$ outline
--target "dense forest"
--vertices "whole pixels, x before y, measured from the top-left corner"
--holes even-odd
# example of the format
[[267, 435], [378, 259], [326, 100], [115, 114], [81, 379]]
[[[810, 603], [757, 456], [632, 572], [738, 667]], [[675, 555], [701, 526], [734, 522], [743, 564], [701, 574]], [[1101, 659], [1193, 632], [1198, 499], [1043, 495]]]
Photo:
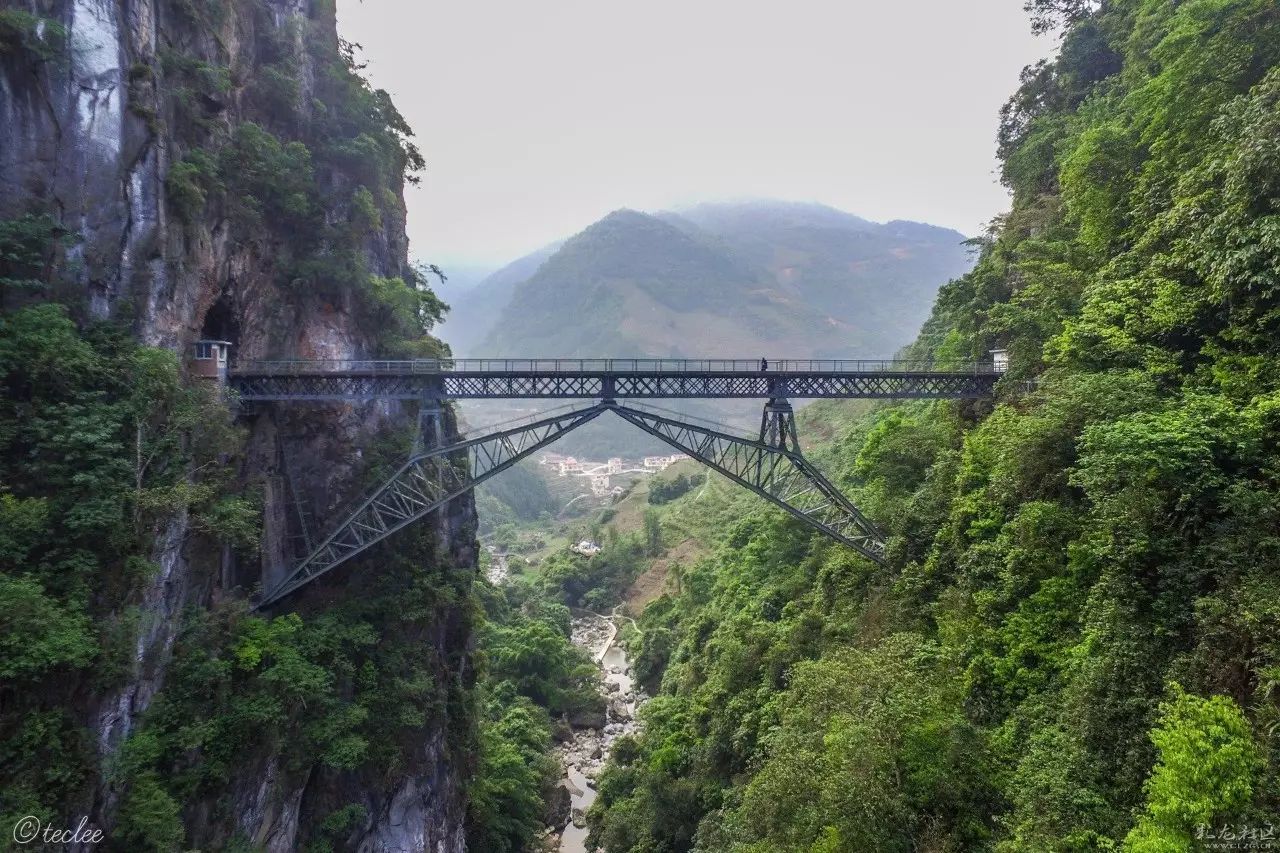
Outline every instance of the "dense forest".
[[812, 412], [809, 423], [835, 434], [823, 458], [890, 536], [889, 564], [879, 569], [777, 513], [756, 511], [730, 522], [713, 555], [681, 571], [677, 590], [648, 606], [634, 640], [638, 670], [660, 693], [644, 709], [644, 732], [616, 748], [591, 814], [593, 837], [608, 853], [678, 851], [1192, 850], [1208, 844], [1255, 844], [1280, 812], [1280, 307], [1280, 6], [1272, 0], [1031, 0], [1032, 25], [1063, 34], [1058, 58], [1029, 68], [1000, 116], [998, 145], [1013, 208], [984, 236], [976, 269], [946, 286], [912, 354], [979, 359], [994, 347], [1008, 348], [1013, 365], [994, 402], [903, 403], [861, 412], [836, 406]]

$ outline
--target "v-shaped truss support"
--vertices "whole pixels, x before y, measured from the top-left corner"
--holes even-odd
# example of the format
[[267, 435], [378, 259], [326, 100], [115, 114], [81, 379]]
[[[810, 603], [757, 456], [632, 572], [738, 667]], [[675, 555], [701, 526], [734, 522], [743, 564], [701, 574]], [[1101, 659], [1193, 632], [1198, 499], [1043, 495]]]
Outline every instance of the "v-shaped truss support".
[[[418, 520], [477, 485], [601, 414], [607, 406], [598, 404], [446, 445], [427, 449], [417, 445], [413, 457], [342, 522], [286, 578], [263, 596], [255, 607], [264, 608], [348, 560], [397, 531]], [[438, 433], [438, 423], [423, 430]]]
[[883, 534], [809, 462], [802, 456], [797, 439], [793, 409], [785, 399], [775, 398], [766, 404], [758, 440], [746, 439], [706, 427], [697, 426], [643, 409], [613, 405], [616, 414], [716, 470], [798, 518], [878, 563], [884, 563], [885, 547]]
[[425, 410], [418, 443], [409, 461], [353, 512], [281, 582], [264, 595], [257, 608], [270, 605], [566, 434], [609, 410], [742, 485], [801, 520], [874, 561], [884, 562], [884, 535], [801, 454], [792, 407], [784, 398], [773, 398], [765, 406], [758, 439], [740, 437], [611, 400], [438, 447], [423, 447], [440, 441], [440, 408]]

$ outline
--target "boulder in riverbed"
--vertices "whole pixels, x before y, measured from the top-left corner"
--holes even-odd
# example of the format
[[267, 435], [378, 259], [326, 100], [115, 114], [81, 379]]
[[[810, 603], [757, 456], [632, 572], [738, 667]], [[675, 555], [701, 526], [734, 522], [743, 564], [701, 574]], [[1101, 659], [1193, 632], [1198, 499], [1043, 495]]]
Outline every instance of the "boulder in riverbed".
[[572, 795], [565, 785], [560, 784], [555, 786], [547, 799], [544, 815], [544, 822], [547, 826], [558, 828], [565, 826], [571, 818]]
[[602, 729], [606, 724], [604, 709], [600, 706], [576, 711], [569, 716], [569, 724], [576, 729]]
[[563, 717], [553, 721], [552, 736], [555, 741], [562, 744], [571, 742], [574, 738], [574, 734], [572, 726], [569, 720]]

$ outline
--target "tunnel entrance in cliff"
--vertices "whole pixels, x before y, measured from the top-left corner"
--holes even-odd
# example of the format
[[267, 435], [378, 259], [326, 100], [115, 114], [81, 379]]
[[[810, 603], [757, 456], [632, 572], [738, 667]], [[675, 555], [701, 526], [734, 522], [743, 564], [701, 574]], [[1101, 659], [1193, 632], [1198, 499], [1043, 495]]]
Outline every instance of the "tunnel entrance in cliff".
[[224, 291], [206, 313], [201, 330], [200, 338], [204, 340], [226, 341], [232, 344], [230, 357], [233, 362], [236, 357], [236, 348], [239, 343], [240, 325], [229, 294]]

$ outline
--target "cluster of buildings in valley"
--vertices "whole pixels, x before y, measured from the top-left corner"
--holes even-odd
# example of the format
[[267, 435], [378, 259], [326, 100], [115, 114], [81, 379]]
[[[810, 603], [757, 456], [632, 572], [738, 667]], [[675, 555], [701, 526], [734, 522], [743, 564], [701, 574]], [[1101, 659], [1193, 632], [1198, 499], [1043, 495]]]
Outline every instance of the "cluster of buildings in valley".
[[553, 470], [561, 477], [575, 476], [590, 479], [592, 495], [603, 496], [622, 493], [622, 486], [611, 485], [611, 475], [632, 474], [650, 474], [662, 471], [676, 462], [690, 458], [687, 454], [681, 453], [659, 456], [646, 456], [639, 463], [613, 456], [604, 462], [584, 460], [547, 451], [539, 460], [539, 464]]
[[593, 557], [600, 553], [602, 547], [598, 544], [589, 540], [582, 540], [578, 542], [570, 545], [570, 551], [586, 557]]
[[646, 456], [638, 463], [618, 457], [611, 457], [605, 462], [599, 462], [584, 460], [551, 452], [543, 453], [539, 461], [540, 465], [551, 467], [561, 476], [575, 475], [580, 476], [608, 475], [626, 473], [638, 473], [645, 474], [659, 472], [676, 463], [690, 458], [687, 454], [679, 453], [662, 456]]

